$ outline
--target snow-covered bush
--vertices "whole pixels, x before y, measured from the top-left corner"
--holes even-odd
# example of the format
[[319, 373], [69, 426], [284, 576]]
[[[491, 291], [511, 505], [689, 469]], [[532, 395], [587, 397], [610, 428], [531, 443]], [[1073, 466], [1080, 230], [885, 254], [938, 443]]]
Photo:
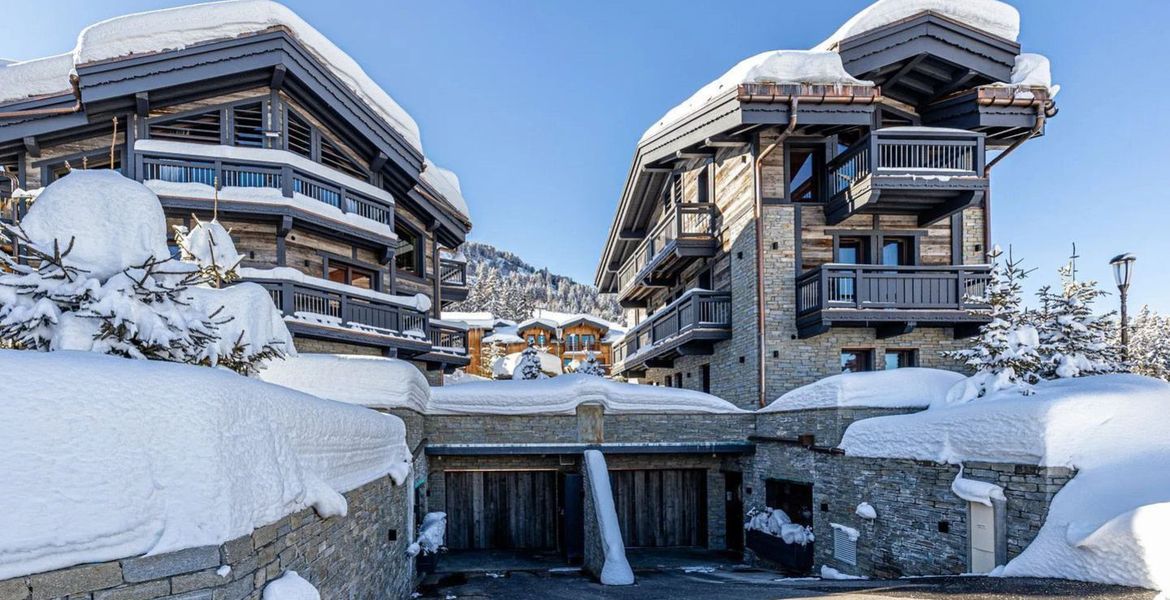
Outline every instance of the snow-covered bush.
[[1112, 320], [1115, 314], [1096, 315], [1093, 311], [1095, 300], [1109, 294], [1099, 289], [1096, 281], [1075, 279], [1072, 263], [1059, 268], [1061, 283], [1059, 291], [1053, 290], [1052, 286], [1044, 286], [1038, 293], [1041, 308], [1032, 315], [1032, 320], [1039, 333], [1040, 343], [1038, 350], [1041, 357], [1040, 376], [1046, 379], [1077, 377], [1121, 371], [1122, 363]]
[[1021, 309], [1021, 282], [1027, 274], [1020, 266], [1020, 262], [1009, 259], [1001, 261], [1002, 251], [997, 245], [989, 254], [993, 264], [989, 280], [982, 295], [971, 299], [989, 306], [991, 321], [982, 327], [970, 348], [943, 353], [947, 357], [958, 360], [975, 371], [975, 375], [955, 385], [947, 395], [947, 404], [964, 403], [1000, 390], [1015, 389], [1026, 395], [1031, 393], [1031, 385], [1040, 380], [1039, 334]]
[[207, 286], [207, 275], [201, 265], [174, 260], [168, 250], [164, 215], [157, 196], [146, 187], [110, 170], [75, 170], [44, 189], [19, 226], [4, 225], [2, 234], [21, 249], [22, 257], [0, 251], [0, 261], [8, 272], [0, 275], [0, 340], [12, 347], [31, 350], [83, 350], [134, 358], [228, 367], [242, 373], [253, 373], [260, 361], [294, 352], [290, 334], [264, 289], [251, 285], [221, 290]]
[[604, 369], [598, 362], [594, 353], [591, 350], [587, 355], [585, 362], [578, 366], [575, 372], [579, 374], [594, 376], [604, 376], [605, 374]]
[[515, 372], [519, 374], [519, 378], [523, 380], [534, 380], [542, 378], [543, 374], [541, 370], [541, 362], [537, 348], [531, 344], [521, 353]]
[[237, 251], [228, 232], [215, 218], [205, 223], [192, 215], [197, 224], [188, 230], [186, 226], [175, 226], [175, 242], [180, 248], [182, 261], [197, 264], [208, 280], [218, 285], [240, 279], [237, 270], [243, 258]]
[[1128, 361], [1131, 372], [1170, 381], [1170, 319], [1150, 310], [1148, 306], [1144, 305], [1130, 326], [1130, 334], [1128, 354]]

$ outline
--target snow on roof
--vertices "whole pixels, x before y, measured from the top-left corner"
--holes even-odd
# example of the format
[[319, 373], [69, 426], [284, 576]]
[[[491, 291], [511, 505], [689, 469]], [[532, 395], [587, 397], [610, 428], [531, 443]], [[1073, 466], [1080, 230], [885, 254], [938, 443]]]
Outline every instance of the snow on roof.
[[932, 401], [946, 396], [948, 390], [965, 377], [960, 374], [944, 370], [924, 368], [904, 368], [880, 371], [838, 374], [790, 391], [757, 412], [769, 413], [809, 409], [855, 407], [884, 408], [928, 408]]
[[1014, 7], [998, 0], [878, 0], [852, 17], [833, 34], [816, 46], [815, 50], [835, 50], [840, 41], [928, 11], [935, 12], [984, 32], [1013, 41], [1018, 39], [1020, 28], [1020, 14]]
[[576, 322], [588, 322], [606, 331], [610, 330], [625, 331], [624, 326], [587, 313], [571, 313], [539, 308], [533, 310], [531, 318], [518, 324], [517, 328], [521, 330], [534, 326], [544, 326], [551, 329], [556, 329], [565, 327]]
[[469, 208], [462, 194], [461, 186], [458, 176], [453, 172], [443, 168], [426, 159], [424, 169], [421, 175], [421, 179], [447, 200], [458, 213], [466, 218], [470, 218]]
[[30, 239], [41, 248], [51, 251], [55, 240], [63, 252], [72, 242], [73, 246], [67, 257], [69, 264], [89, 272], [92, 277], [104, 279], [130, 266], [143, 264], [152, 257], [165, 258], [172, 255], [166, 244], [167, 231], [164, 213], [156, 195], [142, 184], [127, 178], [115, 171], [103, 169], [86, 170], [76, 169], [47, 186], [39, 195], [20, 224]]
[[406, 408], [420, 413], [425, 412], [431, 390], [424, 375], [411, 363], [397, 359], [369, 356], [330, 354], [302, 354], [289, 359], [269, 361], [258, 376], [264, 381], [335, 401], [375, 408]]
[[526, 340], [517, 335], [515, 327], [498, 327], [492, 334], [484, 337], [482, 342], [491, 344], [498, 343], [503, 344], [522, 343]]
[[411, 458], [402, 421], [396, 417], [325, 400], [217, 369], [156, 361], [134, 360], [83, 352], [40, 352], [0, 350], [0, 470], [0, 500], [6, 519], [4, 535], [0, 535], [0, 580], [75, 565], [223, 543], [310, 506], [345, 507], [340, 494], [388, 474], [400, 483], [409, 475]]
[[[491, 366], [493, 375], [497, 377], [514, 377], [523, 352], [515, 352], [494, 360]], [[557, 356], [548, 352], [538, 350], [536, 354], [540, 360], [540, 368], [542, 372], [555, 375], [560, 375], [563, 371], [561, 359]], [[501, 340], [493, 340], [488, 343], [494, 343]], [[511, 343], [506, 340], [501, 343]]]
[[570, 374], [549, 379], [497, 381], [470, 383], [456, 386], [433, 388], [430, 414], [490, 414], [513, 415], [536, 414], [574, 414], [578, 405], [588, 403], [601, 404], [607, 413], [616, 414], [663, 413], [747, 413], [732, 404], [714, 396], [691, 390], [616, 382], [597, 376]]
[[686, 100], [669, 111], [642, 135], [640, 144], [720, 97], [737, 89], [739, 84], [753, 83], [808, 84], [836, 84], [873, 85], [869, 82], [857, 80], [845, 71], [840, 57], [836, 52], [800, 50], [772, 50], [755, 55], [742, 61], [718, 78], [704, 86]]
[[491, 312], [483, 311], [474, 311], [470, 312], [460, 311], [442, 311], [441, 318], [446, 321], [457, 321], [465, 324], [472, 328], [485, 329], [490, 329], [494, 328], [498, 321]]
[[1051, 66], [1049, 59], [1041, 54], [1029, 53], [1022, 53], [1016, 57], [1011, 75], [1010, 85], [1026, 87], [1043, 87], [1049, 90], [1050, 96], [1054, 96], [1060, 91], [1060, 86], [1052, 83]]
[[197, 44], [262, 32], [277, 27], [284, 27], [298, 40], [349, 89], [366, 103], [411, 145], [421, 153], [422, 147], [418, 126], [409, 114], [367, 75], [360, 65], [326, 37], [285, 6], [269, 0], [235, 0], [191, 5], [120, 16], [91, 25], [82, 31], [72, 54], [74, 64], [79, 65], [129, 56], [182, 49]]
[[58, 55], [24, 61], [16, 61], [0, 63], [0, 103], [35, 97], [60, 95], [71, 92], [69, 77], [73, 68], [72, 53]]
[[1077, 475], [1054, 497], [1046, 521], [1032, 544], [1001, 571], [1004, 576], [1058, 577], [1170, 590], [1170, 481], [1170, 438], [1165, 431], [1165, 416], [1170, 409], [1170, 383], [1125, 373], [1037, 383], [1032, 397], [1006, 391], [959, 406], [934, 408], [914, 414], [874, 418], [854, 422], [847, 430], [840, 445], [848, 455], [918, 459], [950, 463], [969, 461], [1076, 467]]

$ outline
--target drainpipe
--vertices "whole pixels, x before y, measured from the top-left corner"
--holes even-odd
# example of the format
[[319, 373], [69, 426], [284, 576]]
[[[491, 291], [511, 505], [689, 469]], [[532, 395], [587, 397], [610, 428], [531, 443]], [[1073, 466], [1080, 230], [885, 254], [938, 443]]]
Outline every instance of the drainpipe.
[[79, 80], [77, 75], [70, 75], [70, 81], [72, 92], [76, 99], [73, 106], [66, 108], [53, 108], [31, 109], [18, 111], [0, 112], [0, 119], [31, 117], [61, 115], [79, 112], [82, 110], [82, 106], [81, 97], [79, 89]]
[[[992, 168], [1000, 161], [1019, 147], [1025, 142], [1039, 135], [1043, 128], [1048, 114], [1056, 114], [1052, 107], [1052, 100], [1036, 106], [1036, 121], [1028, 134], [1021, 137], [1015, 141], [1006, 149], [985, 165], [983, 176], [989, 180]], [[990, 251], [992, 242], [991, 229], [991, 186], [989, 185], [985, 195], [984, 210], [984, 251], [985, 255]]]
[[780, 134], [777, 140], [761, 151], [755, 161], [754, 169], [755, 189], [755, 218], [757, 317], [759, 356], [758, 380], [759, 390], [759, 403], [761, 407], [767, 405], [766, 394], [766, 298], [764, 290], [764, 244], [762, 171], [763, 161], [793, 133], [797, 125], [798, 99], [795, 95], [789, 98], [789, 119], [786, 127]]

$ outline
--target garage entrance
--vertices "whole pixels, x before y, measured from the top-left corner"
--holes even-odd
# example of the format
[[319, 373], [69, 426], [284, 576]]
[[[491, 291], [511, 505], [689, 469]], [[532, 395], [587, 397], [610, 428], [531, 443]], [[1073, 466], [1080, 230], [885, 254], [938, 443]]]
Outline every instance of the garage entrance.
[[655, 469], [651, 470], [610, 470], [610, 476], [619, 524], [626, 547], [705, 547], [707, 543], [707, 473], [701, 469]]
[[447, 545], [450, 550], [479, 550], [498, 549], [521, 550], [554, 550], [558, 548], [558, 515], [560, 506], [558, 492], [558, 473], [552, 470], [544, 471], [451, 471], [445, 472], [446, 510], [448, 516]]

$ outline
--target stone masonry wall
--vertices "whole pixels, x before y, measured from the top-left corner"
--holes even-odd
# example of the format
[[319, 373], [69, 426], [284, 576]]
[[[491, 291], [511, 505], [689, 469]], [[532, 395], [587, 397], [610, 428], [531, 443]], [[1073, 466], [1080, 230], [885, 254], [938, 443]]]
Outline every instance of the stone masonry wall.
[[[344, 494], [349, 504], [349, 516], [320, 519], [312, 509], [300, 511], [219, 546], [196, 547], [169, 553], [84, 565], [0, 581], [0, 600], [46, 600], [67, 598], [71, 600], [260, 600], [265, 585], [291, 569], [319, 588], [323, 599], [406, 599], [413, 588], [413, 563], [405, 553], [410, 537], [404, 529], [409, 508], [406, 486], [395, 486], [387, 476]], [[223, 576], [216, 571], [223, 566], [232, 568]]]
[[792, 411], [758, 414], [756, 427], [757, 435], [793, 439], [805, 434], [815, 434], [815, 444], [819, 446], [834, 446], [838, 445], [845, 431], [853, 422], [868, 418], [917, 412], [917, 409], [892, 409], [853, 407], [851, 408], [833, 408]]

